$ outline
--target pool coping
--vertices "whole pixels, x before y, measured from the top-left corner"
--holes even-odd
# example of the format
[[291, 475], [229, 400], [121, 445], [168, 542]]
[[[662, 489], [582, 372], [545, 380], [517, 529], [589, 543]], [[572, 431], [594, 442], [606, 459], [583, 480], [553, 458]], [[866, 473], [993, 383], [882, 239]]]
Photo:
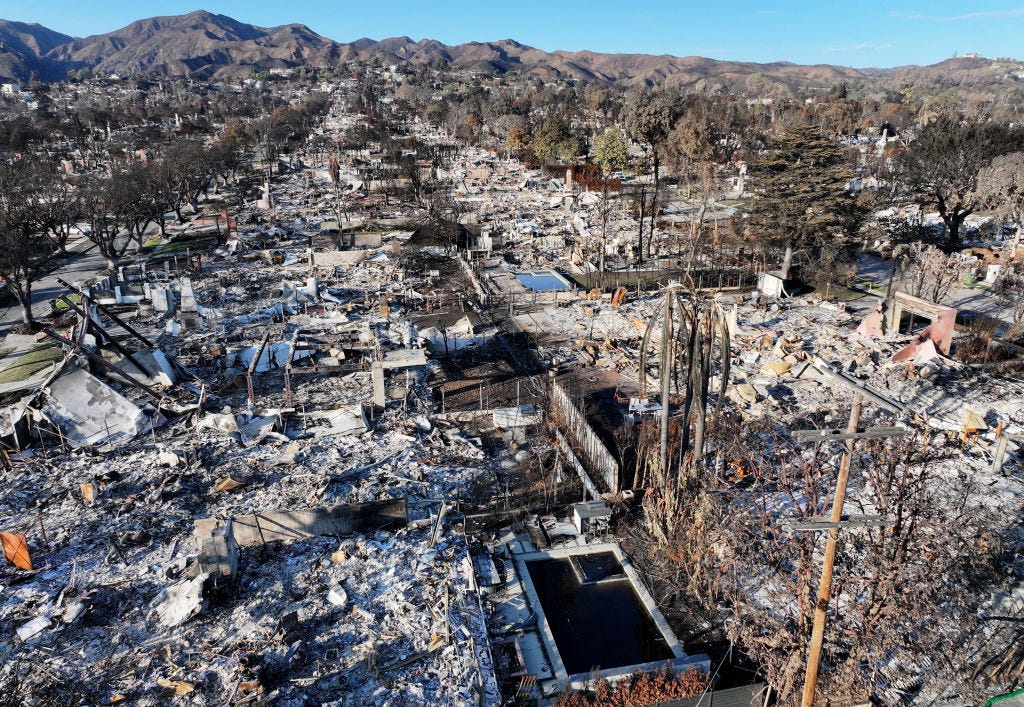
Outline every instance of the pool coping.
[[[686, 666], [693, 666], [708, 672], [711, 663], [705, 654], [691, 656], [686, 653], [683, 646], [659, 610], [646, 586], [640, 579], [629, 558], [617, 543], [597, 543], [588, 545], [517, 553], [511, 552], [523, 591], [536, 616], [536, 627], [555, 679], [562, 689], [585, 689], [595, 677], [601, 677], [614, 681], [639, 670], [648, 670], [666, 666], [676, 672]], [[527, 566], [529, 562], [550, 559], [564, 559], [576, 555], [597, 554], [608, 551], [615, 556], [638, 598], [664, 639], [674, 658], [619, 667], [592, 672], [568, 674]]]

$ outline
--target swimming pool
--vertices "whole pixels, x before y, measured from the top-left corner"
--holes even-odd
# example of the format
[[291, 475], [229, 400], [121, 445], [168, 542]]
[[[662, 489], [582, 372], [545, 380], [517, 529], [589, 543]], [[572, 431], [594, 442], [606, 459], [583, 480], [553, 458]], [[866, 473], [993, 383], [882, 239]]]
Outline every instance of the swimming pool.
[[610, 552], [528, 562], [527, 567], [566, 670], [570, 675], [590, 672], [596, 668], [604, 670], [671, 659], [675, 657], [651, 616], [641, 602], [614, 555]]
[[516, 273], [516, 278], [526, 289], [538, 292], [560, 291], [572, 289], [571, 283], [558, 273], [552, 270], [535, 270]]

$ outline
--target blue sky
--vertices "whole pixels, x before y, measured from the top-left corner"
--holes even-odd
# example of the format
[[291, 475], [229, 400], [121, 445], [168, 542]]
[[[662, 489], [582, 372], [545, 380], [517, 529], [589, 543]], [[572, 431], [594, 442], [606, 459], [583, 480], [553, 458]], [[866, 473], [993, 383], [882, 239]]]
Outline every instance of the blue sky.
[[1024, 36], [1024, 0], [1015, 3], [980, 1], [970, 3], [935, 0], [928, 2], [838, 2], [834, 0], [775, 2], [764, 0], [733, 0], [727, 4], [709, 0], [583, 1], [577, 0], [456, 1], [434, 0], [392, 0], [388, 2], [245, 0], [150, 0], [146, 2], [119, 0], [38, 0], [32, 4], [0, 0], [0, 18], [38, 23], [77, 37], [107, 32], [148, 16], [185, 13], [200, 8], [264, 27], [297, 21], [338, 42], [405, 35], [414, 39], [433, 38], [449, 44], [510, 38], [548, 51], [558, 49], [704, 56], [720, 59], [766, 62], [828, 63], [864, 67], [935, 63], [956, 53], [978, 52], [987, 57], [1024, 57], [1019, 37]]

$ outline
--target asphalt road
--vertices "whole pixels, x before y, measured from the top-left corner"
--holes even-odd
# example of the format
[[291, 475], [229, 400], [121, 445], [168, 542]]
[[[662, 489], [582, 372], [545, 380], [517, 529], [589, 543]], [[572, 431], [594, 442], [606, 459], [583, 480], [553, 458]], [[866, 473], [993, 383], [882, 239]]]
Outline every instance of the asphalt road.
[[[68, 291], [56, 281], [58, 277], [72, 283], [85, 280], [100, 273], [105, 269], [106, 261], [98, 252], [97, 247], [87, 239], [82, 238], [68, 244], [68, 249], [73, 255], [54, 271], [40, 279], [34, 284], [32, 293], [33, 315], [38, 318], [50, 312], [50, 301]], [[0, 319], [0, 335], [5, 335], [13, 325], [20, 323], [22, 314], [20, 305], [15, 304], [3, 310]]]

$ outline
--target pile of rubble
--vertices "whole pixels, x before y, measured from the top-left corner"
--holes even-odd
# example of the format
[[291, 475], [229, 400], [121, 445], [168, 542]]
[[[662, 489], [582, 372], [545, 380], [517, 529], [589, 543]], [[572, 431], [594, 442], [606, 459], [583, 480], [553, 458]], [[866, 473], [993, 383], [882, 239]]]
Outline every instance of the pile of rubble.
[[[0, 576], [0, 684], [32, 704], [78, 702], [160, 704], [182, 695], [191, 704], [498, 704], [503, 693], [551, 697], [572, 677], [539, 648], [528, 656], [493, 655], [487, 632], [540, 634], [540, 628], [515, 625], [530, 614], [504, 565], [544, 536], [583, 547], [585, 504], [577, 504], [577, 526], [551, 518], [494, 532], [504, 520], [521, 521], [531, 506], [579, 501], [582, 488], [622, 501], [619, 462], [591, 429], [586, 448], [541, 428], [558, 372], [576, 375], [576, 386], [561, 404], [582, 428], [619, 404], [630, 423], [659, 410], [637, 384], [660, 373], [638, 350], [662, 295], [582, 290], [604, 214], [603, 195], [574, 191], [571, 184], [470, 147], [443, 178], [466, 207], [464, 250], [422, 228], [425, 208], [419, 202], [373, 198], [354, 159], [340, 166], [337, 182], [307, 154], [265, 186], [261, 198], [231, 216], [215, 207], [112, 278], [69, 285], [46, 331], [37, 338], [9, 336], [0, 363], [5, 494], [0, 495], [0, 537], [8, 563]], [[840, 426], [854, 392], [883, 409], [918, 416], [950, 436], [969, 435], [972, 443], [950, 465], [967, 465], [991, 487], [990, 503], [1021, 510], [1024, 488], [1006, 469], [1019, 461], [1017, 445], [1024, 428], [1024, 386], [950, 360], [944, 319], [922, 334], [882, 333], [875, 300], [772, 299], [729, 289], [718, 294], [732, 338], [731, 403], [746, 420], [769, 416], [785, 426]], [[609, 257], [627, 252], [637, 224], [622, 210], [614, 210], [601, 246]], [[509, 668], [547, 667], [540, 689]], [[358, 119], [336, 109], [324, 130], [341, 131]], [[607, 393], [596, 414], [583, 403], [585, 390]], [[492, 535], [477, 543], [464, 534], [475, 520]], [[416, 126], [422, 140], [441, 139], [426, 126]], [[204, 219], [215, 221], [219, 246]]]

